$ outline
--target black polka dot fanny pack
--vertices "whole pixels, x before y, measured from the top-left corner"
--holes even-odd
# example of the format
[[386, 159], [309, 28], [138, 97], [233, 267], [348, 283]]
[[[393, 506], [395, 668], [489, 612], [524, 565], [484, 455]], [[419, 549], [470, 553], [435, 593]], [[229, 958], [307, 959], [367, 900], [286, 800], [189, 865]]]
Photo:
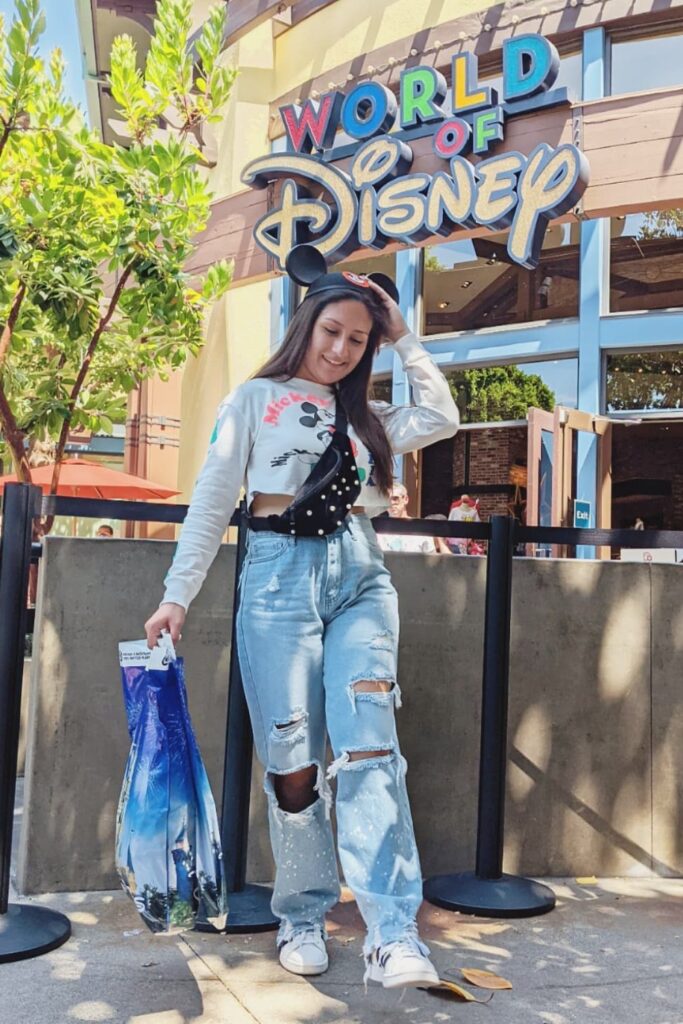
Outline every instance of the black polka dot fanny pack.
[[330, 443], [313, 469], [296, 493], [291, 503], [282, 513], [261, 517], [248, 517], [248, 528], [258, 531], [270, 531], [304, 537], [327, 536], [344, 524], [361, 491], [359, 475], [349, 436], [346, 414], [337, 394], [334, 430]]

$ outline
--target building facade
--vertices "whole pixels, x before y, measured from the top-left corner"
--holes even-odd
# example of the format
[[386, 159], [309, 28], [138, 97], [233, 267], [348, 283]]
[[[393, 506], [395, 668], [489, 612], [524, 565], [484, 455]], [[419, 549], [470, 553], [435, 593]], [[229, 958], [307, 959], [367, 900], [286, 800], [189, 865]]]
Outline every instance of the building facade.
[[[464, 423], [460, 434], [399, 467], [412, 488], [415, 512], [446, 512], [452, 500], [466, 493], [478, 498], [483, 514], [509, 509], [531, 522], [570, 521], [573, 498], [589, 502], [591, 524], [683, 528], [683, 4], [672, 0], [513, 0], [493, 5], [477, 0], [417, 4], [409, 0], [303, 0], [275, 3], [231, 0], [224, 59], [241, 70], [222, 124], [204, 139], [215, 198], [210, 225], [200, 240], [190, 271], [227, 256], [235, 260], [234, 284], [208, 318], [206, 346], [175, 385], [175, 399], [153, 386], [135, 400], [128, 435], [131, 470], [144, 468], [140, 425], [169, 417], [178, 446], [177, 483], [186, 499], [203, 459], [219, 399], [249, 375], [279, 342], [296, 299], [296, 289], [282, 272], [277, 246], [307, 239], [325, 249], [325, 230], [283, 217], [286, 202], [324, 202], [333, 219], [341, 216], [328, 180], [311, 180], [310, 165], [356, 176], [356, 217], [348, 239], [328, 253], [328, 259], [356, 271], [382, 270], [398, 281], [405, 317], [454, 384]], [[479, 188], [486, 163], [506, 164], [520, 206], [522, 170], [535, 152], [579, 151], [588, 173], [556, 217], [550, 208], [534, 259], [514, 258], [509, 216], [445, 216], [399, 235], [376, 193], [374, 215], [361, 224], [359, 150], [381, 135], [408, 146], [412, 162], [402, 173], [423, 176], [423, 197], [438, 174], [454, 173], [453, 155], [473, 168], [471, 179]], [[117, 31], [132, 31], [143, 49], [155, 7], [153, 0], [93, 0], [80, 6], [93, 113], [107, 138], [115, 137], [117, 125], [106, 88], [106, 45]], [[377, 393], [401, 402], [410, 400], [399, 364], [385, 348], [376, 360]], [[560, 64], [543, 82], [532, 79], [546, 52], [556, 53]], [[460, 130], [470, 134], [470, 153], [457, 145]], [[395, 117], [381, 117], [392, 96], [396, 97]], [[197, 26], [209, 4], [195, 3]], [[540, 412], [527, 423], [526, 406]], [[309, 161], [304, 172], [293, 156]], [[326, 102], [331, 118], [320, 120]]]

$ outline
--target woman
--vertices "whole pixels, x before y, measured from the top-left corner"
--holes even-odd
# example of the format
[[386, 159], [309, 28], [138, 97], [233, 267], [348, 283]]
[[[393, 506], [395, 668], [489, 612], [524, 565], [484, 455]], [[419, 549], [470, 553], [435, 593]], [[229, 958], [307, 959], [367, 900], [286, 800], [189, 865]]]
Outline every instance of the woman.
[[[458, 427], [457, 411], [446, 381], [408, 329], [394, 300], [375, 281], [337, 272], [315, 280], [294, 316], [279, 350], [252, 379], [239, 386], [221, 405], [208, 456], [197, 482], [160, 607], [145, 625], [150, 648], [165, 628], [178, 640], [189, 604], [199, 591], [244, 483], [253, 527], [249, 532], [237, 626], [239, 658], [258, 755], [266, 770], [270, 833], [276, 869], [272, 908], [281, 921], [278, 942], [282, 967], [296, 974], [321, 974], [328, 968], [324, 915], [337, 901], [340, 893], [329, 813], [332, 796], [327, 779], [335, 778], [339, 852], [343, 870], [369, 930], [365, 945], [366, 977], [391, 987], [434, 984], [439, 980], [414, 922], [423, 887], [393, 713], [400, 700], [396, 677], [398, 637], [397, 598], [368, 517], [386, 509], [392, 482], [392, 457], [452, 435]], [[350, 508], [340, 488], [339, 526], [326, 536], [295, 536], [262, 528], [285, 510], [330, 441], [337, 400], [346, 412], [361, 491], [357, 505]], [[373, 357], [381, 343], [393, 344], [410, 382], [416, 405], [404, 408], [368, 401]], [[324, 765], [327, 729], [335, 758], [325, 777]]]

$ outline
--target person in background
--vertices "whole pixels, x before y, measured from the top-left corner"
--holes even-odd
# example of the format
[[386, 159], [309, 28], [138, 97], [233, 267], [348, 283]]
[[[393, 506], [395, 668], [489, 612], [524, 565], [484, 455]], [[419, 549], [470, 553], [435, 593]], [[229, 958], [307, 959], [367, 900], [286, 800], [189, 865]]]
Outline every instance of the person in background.
[[[432, 537], [418, 535], [404, 535], [379, 533], [377, 537], [379, 544], [383, 551], [417, 553], [437, 553]], [[407, 509], [409, 499], [407, 490], [402, 483], [395, 482], [390, 493], [389, 517], [397, 519], [410, 519]]]
[[[445, 538], [436, 536], [433, 539], [434, 546], [437, 553], [446, 554], [453, 554]], [[448, 521], [448, 517], [443, 514], [432, 514], [425, 517], [426, 519]]]
[[[450, 521], [469, 523], [477, 523], [481, 522], [479, 511], [479, 501], [464, 493], [460, 498], [455, 499], [452, 503], [448, 517]], [[449, 547], [454, 554], [483, 555], [485, 550], [482, 544], [473, 538], [448, 538]]]
[[97, 529], [94, 536], [97, 538], [114, 538], [114, 531], [112, 527], [108, 524], [102, 523]]

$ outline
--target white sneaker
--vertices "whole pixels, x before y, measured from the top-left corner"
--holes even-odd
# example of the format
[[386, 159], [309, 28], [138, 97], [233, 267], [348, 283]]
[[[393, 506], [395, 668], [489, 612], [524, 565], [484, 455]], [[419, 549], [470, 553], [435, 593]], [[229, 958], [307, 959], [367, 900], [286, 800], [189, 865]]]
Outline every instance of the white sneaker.
[[385, 944], [375, 949], [366, 959], [365, 982], [371, 980], [382, 984], [384, 988], [412, 987], [426, 987], [439, 984], [439, 976], [428, 956], [426, 948], [417, 938], [413, 936]]
[[323, 932], [321, 926], [309, 925], [297, 929], [287, 941], [280, 947], [279, 956], [281, 965], [289, 972], [300, 975], [318, 975], [323, 973], [328, 969], [329, 963]]

